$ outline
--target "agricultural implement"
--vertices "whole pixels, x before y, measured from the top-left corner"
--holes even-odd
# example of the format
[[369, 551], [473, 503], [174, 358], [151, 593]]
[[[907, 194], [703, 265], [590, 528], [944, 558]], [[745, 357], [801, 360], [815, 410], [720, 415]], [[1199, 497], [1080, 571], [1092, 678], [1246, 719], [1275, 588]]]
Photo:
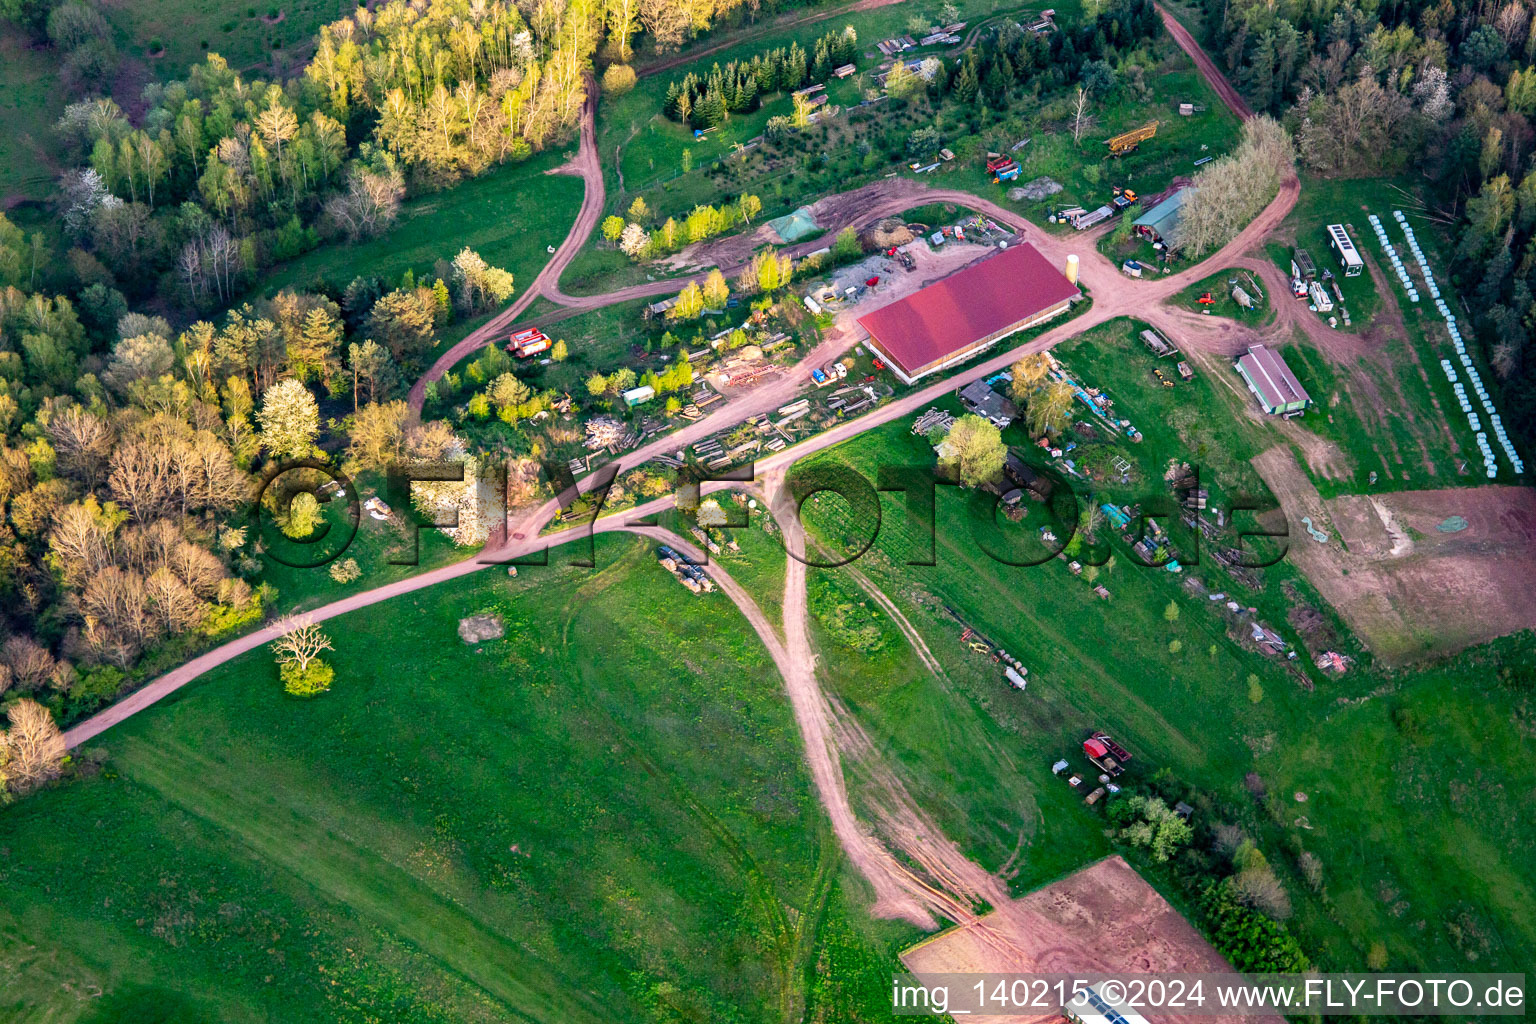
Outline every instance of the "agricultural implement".
[[1136, 129], [1112, 137], [1107, 142], [1112, 156], [1120, 156], [1135, 150], [1140, 143], [1154, 137], [1157, 131], [1159, 122], [1154, 120]]

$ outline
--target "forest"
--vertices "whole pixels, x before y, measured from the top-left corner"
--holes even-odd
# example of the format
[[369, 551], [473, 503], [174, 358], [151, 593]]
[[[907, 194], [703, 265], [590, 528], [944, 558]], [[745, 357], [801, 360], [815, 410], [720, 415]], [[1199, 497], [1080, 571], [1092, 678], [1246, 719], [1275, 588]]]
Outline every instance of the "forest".
[[1536, 26], [1530, 4], [1450, 0], [1397, 2], [1256, 3], [1251, 0], [1204, 0], [1205, 44], [1257, 109], [1273, 112], [1293, 131], [1303, 166], [1318, 174], [1336, 176], [1421, 175], [1431, 204], [1428, 213], [1453, 233], [1452, 276], [1472, 305], [1468, 314], [1504, 392], [1501, 403], [1511, 430], [1528, 444], [1536, 440], [1536, 305], [1536, 170], [1532, 166], [1536, 96]]

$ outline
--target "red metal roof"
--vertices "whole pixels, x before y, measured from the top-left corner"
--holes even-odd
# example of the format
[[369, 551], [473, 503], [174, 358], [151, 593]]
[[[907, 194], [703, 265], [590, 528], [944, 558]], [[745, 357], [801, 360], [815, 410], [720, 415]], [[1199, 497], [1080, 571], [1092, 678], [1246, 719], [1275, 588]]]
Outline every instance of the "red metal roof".
[[912, 371], [946, 357], [972, 343], [1035, 316], [1081, 293], [1077, 288], [1032, 245], [1022, 242], [891, 304], [860, 317], [858, 321], [905, 370]]
[[1096, 739], [1088, 739], [1083, 745], [1085, 753], [1092, 758], [1103, 758], [1108, 752], [1107, 748], [1103, 743]]

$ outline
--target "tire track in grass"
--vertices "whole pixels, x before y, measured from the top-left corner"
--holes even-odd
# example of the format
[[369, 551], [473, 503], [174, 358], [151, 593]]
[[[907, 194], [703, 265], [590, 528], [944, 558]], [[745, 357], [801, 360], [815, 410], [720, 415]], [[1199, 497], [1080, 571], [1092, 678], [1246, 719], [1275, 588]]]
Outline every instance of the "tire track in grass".
[[[605, 732], [647, 775], [663, 786], [674, 801], [727, 855], [744, 878], [747, 897], [755, 908], [769, 936], [774, 955], [774, 967], [779, 983], [780, 1004], [788, 1021], [799, 935], [789, 921], [775, 882], [725, 823], [720, 820], [694, 793], [677, 781], [677, 773], [664, 769], [600, 703], [582, 700], [582, 707], [603, 722]], [[563, 608], [562, 643], [559, 656], [568, 676], [576, 677], [578, 670], [569, 657], [569, 636], [581, 613], [592, 608], [592, 599], [621, 580], [614, 569], [633, 569], [644, 559], [645, 545], [639, 544], [576, 591], [581, 604], [573, 600]], [[684, 549], [690, 547], [674, 535], [663, 539]], [[686, 551], [689, 557], [700, 558], [702, 554], [695, 549]], [[725, 572], [714, 566], [717, 579]], [[637, 532], [636, 539], [662, 539], [644, 537]]]
[[[596, 1000], [582, 995], [587, 988], [515, 939], [484, 922], [451, 895], [436, 890], [372, 850], [365, 849], [304, 809], [219, 785], [219, 765], [181, 744], [151, 743], [134, 737], [125, 744], [121, 759], [127, 775], [192, 816], [209, 823], [277, 869], [282, 870], [343, 910], [411, 945], [451, 975], [476, 988], [517, 1016], [550, 1021], [607, 1024], [612, 1014]], [[511, 951], [534, 962], [515, 966], [500, 951]], [[524, 978], [542, 978], [547, 984], [531, 985]]]

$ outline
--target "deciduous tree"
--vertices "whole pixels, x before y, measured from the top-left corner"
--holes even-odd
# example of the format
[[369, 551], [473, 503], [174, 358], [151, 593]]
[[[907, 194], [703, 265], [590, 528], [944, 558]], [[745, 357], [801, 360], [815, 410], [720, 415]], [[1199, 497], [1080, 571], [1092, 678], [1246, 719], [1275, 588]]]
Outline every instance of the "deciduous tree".
[[48, 709], [34, 700], [22, 699], [11, 704], [7, 711], [11, 728], [0, 737], [0, 743], [5, 749], [5, 755], [0, 758], [0, 769], [5, 784], [14, 792], [25, 793], [59, 776], [67, 749], [63, 736]]
[[729, 288], [722, 272], [717, 268], [713, 268], [707, 276], [702, 288], [702, 296], [705, 308], [715, 310], [724, 309], [729, 297]]
[[266, 391], [257, 417], [261, 427], [260, 442], [273, 459], [298, 459], [308, 457], [313, 454], [319, 429], [318, 407], [312, 394], [300, 381], [290, 378], [278, 382]]
[[701, 290], [697, 282], [689, 282], [678, 295], [675, 303], [667, 312], [668, 318], [674, 320], [694, 320], [700, 316], [704, 308], [704, 302]]
[[409, 409], [404, 401], [380, 403], [371, 402], [363, 406], [355, 413], [349, 434], [348, 456], [351, 462], [361, 469], [382, 470], [401, 460], [404, 450], [405, 425], [409, 418]]
[[1007, 453], [997, 427], [987, 419], [974, 415], [965, 415], [956, 421], [946, 438], [945, 453], [940, 465], [955, 472], [963, 485], [973, 487], [994, 480], [1001, 472]]

